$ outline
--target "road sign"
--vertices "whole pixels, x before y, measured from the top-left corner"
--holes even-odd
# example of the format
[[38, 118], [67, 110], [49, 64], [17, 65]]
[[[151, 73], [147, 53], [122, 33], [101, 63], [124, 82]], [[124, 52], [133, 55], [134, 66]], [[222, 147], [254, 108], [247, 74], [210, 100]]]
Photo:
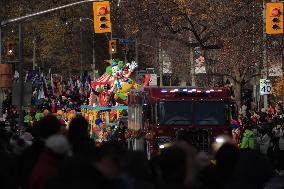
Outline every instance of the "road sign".
[[195, 61], [196, 61], [195, 68], [195, 74], [199, 74], [206, 73], [205, 62], [205, 58], [203, 56], [199, 56]]
[[135, 41], [136, 40], [123, 39], [119, 39], [119, 43], [122, 44], [134, 43]]
[[157, 79], [157, 74], [151, 74], [150, 73], [151, 77], [149, 84], [151, 86], [157, 86], [157, 82], [158, 84]]
[[266, 95], [271, 94], [272, 90], [272, 85], [270, 80], [264, 79], [260, 79], [260, 95]]
[[283, 74], [281, 66], [277, 66], [269, 68], [269, 76], [282, 76]]

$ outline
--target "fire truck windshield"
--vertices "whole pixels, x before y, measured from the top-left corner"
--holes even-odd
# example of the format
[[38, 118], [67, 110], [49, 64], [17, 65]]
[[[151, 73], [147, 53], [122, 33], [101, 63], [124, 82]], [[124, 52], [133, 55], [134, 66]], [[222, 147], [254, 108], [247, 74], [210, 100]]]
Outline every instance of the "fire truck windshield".
[[223, 102], [213, 101], [204, 101], [200, 102], [195, 102], [194, 106], [194, 110], [195, 124], [198, 125], [222, 125], [226, 124], [228, 117], [227, 119], [228, 111], [228, 105]]
[[201, 101], [196, 102], [190, 101], [161, 101], [159, 107], [158, 112], [158, 120], [161, 125], [193, 125], [191, 124], [200, 125], [223, 125], [227, 123], [228, 117], [227, 119], [228, 111], [228, 106], [225, 102], [211, 101]]
[[185, 125], [192, 124], [192, 102], [190, 101], [162, 101], [164, 102], [160, 102], [159, 113], [159, 123], [163, 125]]

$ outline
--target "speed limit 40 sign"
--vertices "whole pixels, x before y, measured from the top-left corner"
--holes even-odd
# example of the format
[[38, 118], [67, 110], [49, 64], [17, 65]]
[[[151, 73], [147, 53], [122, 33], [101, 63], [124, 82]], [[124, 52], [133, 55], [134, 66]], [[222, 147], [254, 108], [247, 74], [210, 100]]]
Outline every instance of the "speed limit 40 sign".
[[264, 79], [260, 79], [260, 95], [266, 95], [271, 94], [272, 90], [272, 85], [270, 80]]

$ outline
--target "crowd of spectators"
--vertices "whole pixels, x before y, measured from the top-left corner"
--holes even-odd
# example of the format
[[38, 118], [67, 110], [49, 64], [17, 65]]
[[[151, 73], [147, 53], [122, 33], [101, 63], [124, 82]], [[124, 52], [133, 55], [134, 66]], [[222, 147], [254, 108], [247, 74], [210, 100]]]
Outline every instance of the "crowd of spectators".
[[128, 151], [123, 143], [117, 142], [107, 142], [98, 148], [88, 135], [88, 123], [83, 117], [77, 116], [70, 123], [68, 130], [64, 127], [58, 119], [50, 114], [38, 121], [33, 127], [28, 127], [20, 133], [8, 133], [2, 129], [0, 133], [0, 189], [47, 189], [66, 188], [71, 189], [75, 188], [122, 189], [165, 189], [170, 188], [179, 189], [214, 189], [245, 188], [243, 189], [284, 188], [284, 177], [279, 174], [280, 170], [276, 161], [283, 162], [281, 158], [273, 157], [273, 161], [255, 148], [245, 147], [239, 147], [232, 143], [225, 143], [216, 152], [212, 161], [205, 153], [197, 152], [195, 148], [182, 141], [177, 141], [168, 147], [162, 150], [160, 154], [148, 160], [143, 152], [133, 151]]

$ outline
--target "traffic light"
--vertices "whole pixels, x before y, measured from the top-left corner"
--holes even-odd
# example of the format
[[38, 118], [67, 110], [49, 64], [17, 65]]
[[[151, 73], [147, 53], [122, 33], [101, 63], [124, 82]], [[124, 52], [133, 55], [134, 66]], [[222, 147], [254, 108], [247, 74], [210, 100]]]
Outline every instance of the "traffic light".
[[112, 54], [116, 54], [117, 52], [117, 41], [113, 39], [111, 40], [109, 40], [109, 53]]
[[277, 2], [273, 2], [269, 3], [266, 3], [266, 33], [269, 34], [282, 34], [283, 32], [283, 3]]
[[94, 27], [95, 33], [106, 33], [111, 32], [112, 28], [111, 27], [110, 10], [110, 2], [108, 1], [103, 1], [101, 2], [95, 2], [93, 3], [94, 21]]
[[6, 56], [9, 57], [14, 56], [15, 52], [15, 43], [12, 41], [7, 41], [6, 44]]

